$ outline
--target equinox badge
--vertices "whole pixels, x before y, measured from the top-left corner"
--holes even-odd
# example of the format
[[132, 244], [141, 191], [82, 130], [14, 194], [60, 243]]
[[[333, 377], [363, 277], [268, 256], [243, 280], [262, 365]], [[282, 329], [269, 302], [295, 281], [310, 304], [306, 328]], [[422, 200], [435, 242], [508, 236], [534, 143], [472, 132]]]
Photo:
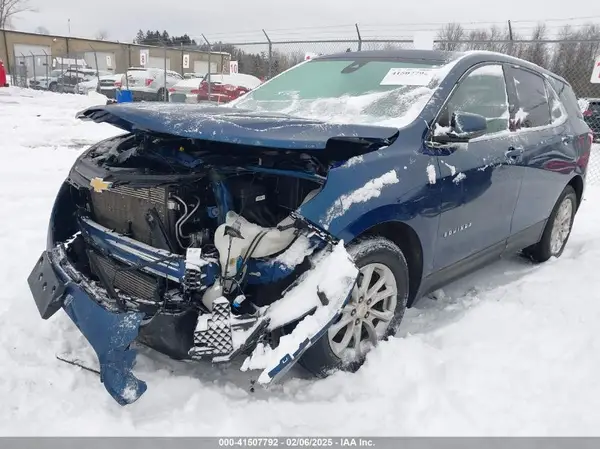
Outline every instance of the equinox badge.
[[471, 221], [458, 227], [447, 231], [443, 233], [444, 238], [451, 236], [457, 233], [465, 230], [470, 228], [472, 225]]

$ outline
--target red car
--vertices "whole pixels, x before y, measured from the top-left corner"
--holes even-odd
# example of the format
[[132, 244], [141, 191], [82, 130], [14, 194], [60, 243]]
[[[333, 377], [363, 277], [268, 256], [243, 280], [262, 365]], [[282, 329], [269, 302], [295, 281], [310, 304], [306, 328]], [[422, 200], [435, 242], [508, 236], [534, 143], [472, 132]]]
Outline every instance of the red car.
[[205, 76], [200, 84], [197, 98], [199, 103], [208, 101], [220, 104], [229, 102], [237, 98], [255, 88], [263, 82], [258, 78], [252, 75], [236, 73], [238, 74], [210, 74], [210, 95], [209, 92], [209, 75]]
[[6, 71], [2, 60], [0, 60], [0, 87], [8, 87]]

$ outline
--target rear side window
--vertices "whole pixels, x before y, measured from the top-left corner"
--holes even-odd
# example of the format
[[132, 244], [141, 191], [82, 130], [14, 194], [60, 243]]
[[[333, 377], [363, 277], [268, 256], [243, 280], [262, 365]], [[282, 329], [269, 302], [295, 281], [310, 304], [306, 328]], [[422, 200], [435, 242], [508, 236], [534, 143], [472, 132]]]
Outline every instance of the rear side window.
[[547, 83], [546, 88], [548, 93], [550, 109], [552, 123], [556, 123], [566, 117], [567, 113], [562, 103], [557, 94], [550, 84], [551, 83]]
[[512, 67], [510, 72], [515, 86], [519, 108], [514, 112], [515, 128], [531, 128], [549, 125], [551, 122], [550, 109], [546, 87], [543, 78], [529, 71]]
[[567, 111], [568, 115], [578, 117], [582, 120], [583, 115], [575, 94], [571, 86], [563, 82], [552, 77], [547, 77], [550, 83], [559, 96], [560, 100], [565, 107]]

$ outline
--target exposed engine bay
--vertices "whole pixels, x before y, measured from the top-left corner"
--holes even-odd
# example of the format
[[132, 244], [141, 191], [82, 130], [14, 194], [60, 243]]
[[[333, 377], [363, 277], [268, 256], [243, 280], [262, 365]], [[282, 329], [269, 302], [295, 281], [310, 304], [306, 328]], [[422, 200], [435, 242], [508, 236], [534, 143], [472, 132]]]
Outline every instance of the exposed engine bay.
[[[146, 139], [139, 141], [128, 138], [121, 146], [134, 145], [111, 156], [101, 152], [90, 151], [89, 159], [113, 170], [141, 166], [145, 167], [142, 184], [129, 180], [120, 184], [116, 175], [108, 188], [102, 190], [86, 187], [78, 205], [81, 213], [96, 223], [118, 234], [169, 253], [185, 256], [188, 267], [193, 266], [200, 253], [204, 260], [214, 260], [221, 268], [216, 276], [222, 278], [221, 290], [210, 295], [240, 295], [242, 286], [264, 283], [249, 279], [253, 273], [247, 273], [250, 259], [258, 260], [279, 255], [299, 237], [300, 231], [290, 214], [300, 205], [315, 196], [320, 187], [318, 182], [296, 177], [257, 172], [247, 168], [207, 165], [200, 168], [186, 166], [186, 160], [180, 156], [189, 156], [181, 140]], [[102, 256], [94, 255], [91, 271], [95, 273], [105, 267], [116, 272], [114, 286], [135, 297], [140, 297], [149, 302], [156, 299], [163, 300], [162, 292], [168, 291], [168, 276], [160, 280], [153, 290], [147, 282], [131, 283], [131, 272], [126, 276], [116, 267], [110, 267]], [[196, 301], [202, 289], [191, 268], [186, 271], [183, 294], [186, 301]], [[263, 293], [260, 298], [253, 294], [252, 288], [245, 288], [247, 299], [259, 307], [273, 302]], [[245, 156], [237, 158], [229, 156], [230, 160], [241, 163], [255, 162], [257, 168], [269, 169], [264, 165], [265, 155], [260, 158]], [[212, 296], [205, 294], [201, 303], [210, 312]], [[152, 174], [159, 178], [155, 185], [151, 184]], [[162, 178], [165, 174], [174, 178], [171, 182]], [[293, 160], [281, 165], [293, 166]], [[157, 145], [157, 151], [147, 150]]]
[[[346, 300], [356, 277], [345, 274], [339, 278], [309, 273], [317, 264], [324, 264], [337, 246], [343, 249], [332, 237], [303, 220], [293, 211], [317, 195], [323, 182], [324, 165], [312, 157], [251, 152], [215, 156], [214, 151], [203, 158], [201, 150], [180, 139], [128, 136], [90, 149], [73, 168], [62, 194], [74, 203], [73, 226], [58, 227], [55, 234], [74, 234], [64, 249], [70, 265], [85, 277], [87, 287], [103, 307], [116, 313], [138, 313], [140, 317], [139, 341], [177, 359], [195, 359], [208, 358], [214, 362], [231, 360], [234, 356], [250, 351], [259, 343], [275, 346], [282, 336], [293, 332], [295, 325], [320, 307], [330, 306], [328, 320], [334, 319], [340, 308], [339, 298]], [[282, 364], [266, 381], [276, 376], [291, 359], [282, 354]], [[310, 292], [302, 283], [310, 280]]]

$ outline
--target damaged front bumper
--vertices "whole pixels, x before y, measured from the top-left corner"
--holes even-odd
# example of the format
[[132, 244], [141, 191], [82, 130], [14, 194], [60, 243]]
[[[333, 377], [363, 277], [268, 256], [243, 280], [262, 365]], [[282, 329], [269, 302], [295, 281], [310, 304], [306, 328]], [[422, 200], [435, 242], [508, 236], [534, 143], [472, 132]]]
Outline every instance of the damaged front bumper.
[[[286, 289], [279, 300], [259, 309], [250, 316], [233, 314], [230, 301], [222, 297], [215, 301], [212, 312], [198, 315], [195, 329], [189, 337], [191, 348], [187, 354], [193, 359], [207, 359], [215, 363], [227, 362], [243, 354], [250, 354], [268, 334], [291, 323], [298, 323], [292, 332], [283, 336], [271, 355], [261, 366], [262, 372], [258, 380], [260, 384], [269, 385], [283, 376], [312, 344], [318, 340], [336, 319], [350, 296], [358, 275], [358, 270], [340, 242], [336, 244], [329, 243], [310, 257], [311, 268]], [[136, 378], [132, 372], [135, 362], [136, 352], [131, 345], [145, 329], [153, 324], [143, 312], [119, 308], [126, 300], [115, 302], [110, 293], [80, 272], [68, 256], [69, 243], [58, 245], [42, 254], [29, 277], [28, 282], [40, 314], [46, 320], [62, 307], [91, 345], [98, 357], [101, 381], [112, 397], [121, 405], [131, 404], [147, 390], [146, 383]], [[186, 270], [185, 258], [140, 243], [106, 229], [90, 220], [83, 220], [80, 224], [81, 233], [98, 248], [120, 262], [132, 266], [142, 266], [142, 270], [184, 285]], [[218, 274], [213, 261], [206, 261], [201, 279], [207, 289]]]
[[28, 282], [39, 311], [43, 318], [48, 318], [61, 306], [86, 338], [98, 356], [101, 381], [111, 396], [121, 405], [132, 403], [146, 391], [147, 385], [132, 374], [136, 353], [130, 346], [137, 336], [144, 314], [137, 312], [129, 312], [119, 313], [111, 311], [100, 305], [103, 298], [99, 297], [93, 285], [74, 268], [67, 258], [65, 248], [61, 245], [42, 254], [29, 277]]

